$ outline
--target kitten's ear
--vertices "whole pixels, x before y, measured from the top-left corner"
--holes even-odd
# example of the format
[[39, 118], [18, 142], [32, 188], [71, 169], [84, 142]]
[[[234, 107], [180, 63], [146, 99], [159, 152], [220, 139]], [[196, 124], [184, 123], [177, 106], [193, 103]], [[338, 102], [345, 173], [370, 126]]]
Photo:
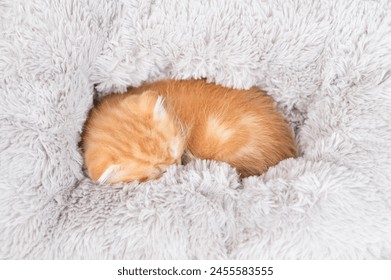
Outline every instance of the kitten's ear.
[[141, 95], [140, 102], [141, 108], [143, 108], [148, 111], [152, 108], [154, 108], [152, 112], [154, 120], [158, 121], [163, 119], [168, 115], [167, 113], [165, 101], [164, 97], [159, 95], [158, 92], [151, 90], [145, 90]]
[[114, 179], [118, 177], [119, 173], [119, 165], [111, 165], [104, 171], [100, 177], [97, 182], [102, 184], [109, 183]]
[[161, 120], [167, 117], [167, 113], [165, 105], [165, 101], [163, 97], [162, 96], [158, 96], [156, 100], [156, 102], [154, 106], [153, 112], [153, 116], [155, 120]]

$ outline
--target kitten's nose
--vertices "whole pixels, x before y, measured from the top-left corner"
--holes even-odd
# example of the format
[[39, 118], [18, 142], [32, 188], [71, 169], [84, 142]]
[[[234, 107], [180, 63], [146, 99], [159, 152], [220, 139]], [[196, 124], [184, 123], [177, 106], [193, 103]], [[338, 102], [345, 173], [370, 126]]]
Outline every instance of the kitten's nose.
[[188, 163], [190, 160], [189, 161], [189, 157], [186, 152], [186, 151], [182, 154], [181, 159], [181, 164], [185, 164], [184, 165]]
[[181, 161], [182, 159], [182, 164], [186, 165], [186, 164], [195, 159], [195, 157], [189, 150], [185, 150], [183, 154], [182, 153]]

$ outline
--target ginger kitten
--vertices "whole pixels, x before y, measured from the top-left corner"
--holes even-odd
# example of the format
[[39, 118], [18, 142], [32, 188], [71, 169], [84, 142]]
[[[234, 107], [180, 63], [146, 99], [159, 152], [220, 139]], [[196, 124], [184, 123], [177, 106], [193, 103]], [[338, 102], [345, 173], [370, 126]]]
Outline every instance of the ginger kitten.
[[288, 126], [276, 109], [272, 98], [255, 87], [248, 90], [238, 90], [224, 87], [201, 80], [166, 80], [147, 84], [140, 87], [131, 89], [126, 94], [115, 94], [104, 97], [91, 111], [82, 136], [82, 144], [85, 164], [92, 180], [107, 183], [127, 182], [135, 180], [142, 181], [159, 177], [169, 165], [179, 163], [185, 150], [187, 156], [226, 162], [235, 167], [242, 177], [260, 174], [283, 159], [296, 156], [296, 145]]

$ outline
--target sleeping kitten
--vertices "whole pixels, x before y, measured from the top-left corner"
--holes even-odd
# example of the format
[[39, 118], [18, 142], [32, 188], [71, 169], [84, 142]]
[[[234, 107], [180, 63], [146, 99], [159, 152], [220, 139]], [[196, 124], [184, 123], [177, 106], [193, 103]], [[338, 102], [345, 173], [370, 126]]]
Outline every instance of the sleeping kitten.
[[283, 159], [296, 156], [296, 148], [294, 140], [284, 119], [276, 110], [272, 98], [255, 87], [248, 90], [238, 90], [224, 87], [201, 80], [193, 80], [181, 81], [167, 80], [147, 84], [130, 90], [124, 94], [115, 94], [104, 97], [91, 111], [82, 136], [82, 143], [85, 164], [92, 180], [107, 183], [127, 182], [135, 180], [142, 181], [159, 177], [169, 165], [180, 163], [185, 150], [187, 157], [192, 157], [226, 162], [235, 167], [242, 177], [260, 174]]

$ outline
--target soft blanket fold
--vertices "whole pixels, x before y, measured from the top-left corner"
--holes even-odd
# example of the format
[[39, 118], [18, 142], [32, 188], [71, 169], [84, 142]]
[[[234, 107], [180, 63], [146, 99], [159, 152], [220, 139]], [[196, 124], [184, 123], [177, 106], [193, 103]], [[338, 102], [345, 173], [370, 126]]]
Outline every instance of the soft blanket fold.
[[[391, 259], [391, 5], [389, 1], [240, 1], [169, 1], [113, 0], [51, 1], [41, 0], [23, 1], [3, 0], [0, 4], [0, 259], [16, 258], [37, 259], [45, 258], [134, 259], [237, 259]], [[261, 176], [240, 180], [234, 169], [223, 163], [197, 161], [185, 166], [171, 167], [161, 179], [141, 184], [136, 183], [105, 187], [95, 185], [83, 174], [81, 153], [78, 145], [82, 128], [95, 94], [105, 94], [149, 81], [168, 77], [179, 79], [206, 77], [209, 81], [238, 88], [260, 86], [273, 96], [295, 133], [301, 152], [300, 158], [285, 160]]]

